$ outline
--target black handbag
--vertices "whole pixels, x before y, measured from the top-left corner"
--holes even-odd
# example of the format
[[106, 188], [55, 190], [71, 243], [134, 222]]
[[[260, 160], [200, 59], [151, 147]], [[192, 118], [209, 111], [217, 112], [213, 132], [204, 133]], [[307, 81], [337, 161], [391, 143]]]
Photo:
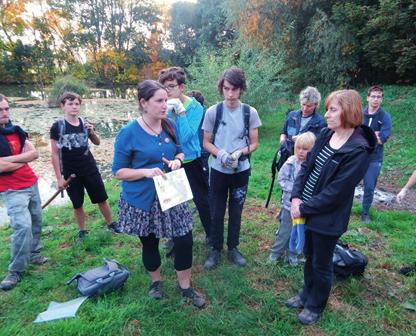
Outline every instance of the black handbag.
[[124, 266], [118, 263], [117, 261], [104, 258], [104, 265], [75, 275], [67, 283], [69, 286], [75, 279], [77, 282], [77, 287], [80, 293], [85, 296], [94, 296], [99, 295], [116, 290], [122, 287], [129, 276], [129, 270]]

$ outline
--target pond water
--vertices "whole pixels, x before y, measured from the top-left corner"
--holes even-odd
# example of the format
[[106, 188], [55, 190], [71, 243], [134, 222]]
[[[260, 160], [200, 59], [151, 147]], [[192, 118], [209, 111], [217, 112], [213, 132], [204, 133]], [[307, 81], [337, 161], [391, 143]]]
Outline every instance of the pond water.
[[[51, 162], [49, 144], [49, 130], [54, 121], [64, 116], [60, 108], [49, 108], [46, 100], [36, 99], [41, 93], [31, 86], [0, 86], [0, 92], [8, 96], [11, 102], [11, 118], [14, 123], [23, 127], [29, 134], [29, 138], [39, 151], [39, 159], [30, 164], [39, 178], [39, 186], [42, 202], [46, 201], [56, 190], [56, 181]], [[108, 178], [111, 173], [111, 162], [113, 155], [113, 148], [114, 138], [120, 128], [130, 120], [138, 116], [137, 105], [134, 96], [134, 88], [124, 88], [117, 91], [101, 89], [92, 91], [93, 98], [83, 100], [81, 115], [93, 124], [102, 140], [100, 146], [91, 145], [91, 150], [98, 164], [104, 178]], [[0, 225], [7, 223], [7, 217], [3, 204], [0, 203]], [[68, 201], [67, 196], [62, 199], [59, 195], [51, 204], [56, 205]]]

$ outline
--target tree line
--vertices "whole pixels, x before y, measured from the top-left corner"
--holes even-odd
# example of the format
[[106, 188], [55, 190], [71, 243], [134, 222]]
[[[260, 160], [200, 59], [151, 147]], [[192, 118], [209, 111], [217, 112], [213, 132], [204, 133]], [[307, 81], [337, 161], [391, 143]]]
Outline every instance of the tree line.
[[[308, 84], [336, 87], [346, 87], [372, 83], [416, 83], [416, 0], [291, 0], [199, 0], [194, 3], [176, 2], [168, 9], [149, 0], [62, 0], [12, 1], [4, 0], [1, 5], [0, 18], [0, 81], [4, 83], [36, 83], [45, 86], [67, 73], [96, 85], [132, 84], [143, 78], [154, 77], [161, 68], [171, 65], [184, 66], [197, 83], [205, 85], [220, 73], [212, 74], [208, 71], [219, 71], [220, 67], [235, 64], [250, 72], [252, 82], [262, 80], [275, 91], [280, 93], [297, 90]], [[40, 14], [33, 14], [33, 8], [40, 9]]]

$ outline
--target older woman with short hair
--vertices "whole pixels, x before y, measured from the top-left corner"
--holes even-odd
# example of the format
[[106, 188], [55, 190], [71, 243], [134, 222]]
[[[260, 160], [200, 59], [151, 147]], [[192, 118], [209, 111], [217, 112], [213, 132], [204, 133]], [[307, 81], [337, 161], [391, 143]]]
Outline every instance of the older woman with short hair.
[[300, 92], [299, 99], [301, 107], [299, 110], [292, 111], [288, 114], [280, 136], [280, 153], [281, 159], [279, 162], [279, 168], [286, 160], [290, 156], [294, 154], [294, 143], [298, 135], [309, 131], [313, 133], [317, 136], [322, 128], [325, 127], [325, 119], [318, 113], [318, 109], [321, 99], [321, 95], [315, 87], [308, 86]]
[[374, 132], [367, 126], [361, 125], [363, 116], [360, 95], [354, 90], [340, 90], [331, 93], [325, 101], [327, 128], [323, 129], [302, 167], [295, 182], [291, 197], [292, 201], [291, 214], [293, 218], [304, 217], [306, 220], [304, 253], [306, 260], [304, 267], [304, 286], [300, 293], [287, 301], [286, 305], [291, 308], [304, 308], [298, 317], [302, 324], [313, 324], [318, 320], [326, 305], [331, 290], [333, 274], [332, 258], [336, 242], [347, 229], [353, 201], [355, 187], [363, 177], [369, 164], [370, 156], [377, 142]]

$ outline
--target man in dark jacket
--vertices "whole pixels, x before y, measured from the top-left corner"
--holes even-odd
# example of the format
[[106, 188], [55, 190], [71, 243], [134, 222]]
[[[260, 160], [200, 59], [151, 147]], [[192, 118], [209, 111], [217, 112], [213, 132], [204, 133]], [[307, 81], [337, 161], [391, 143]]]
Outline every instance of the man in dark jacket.
[[374, 153], [372, 154], [369, 166], [363, 180], [364, 187], [364, 191], [362, 203], [362, 208], [361, 219], [368, 225], [371, 221], [369, 214], [369, 210], [372, 204], [375, 189], [378, 177], [380, 173], [384, 155], [384, 144], [388, 139], [390, 137], [392, 124], [390, 115], [381, 109], [381, 104], [384, 94], [382, 88], [378, 86], [373, 86], [369, 88], [367, 98], [368, 105], [364, 110], [364, 119], [363, 124], [372, 128], [376, 135], [377, 139], [377, 144]]

